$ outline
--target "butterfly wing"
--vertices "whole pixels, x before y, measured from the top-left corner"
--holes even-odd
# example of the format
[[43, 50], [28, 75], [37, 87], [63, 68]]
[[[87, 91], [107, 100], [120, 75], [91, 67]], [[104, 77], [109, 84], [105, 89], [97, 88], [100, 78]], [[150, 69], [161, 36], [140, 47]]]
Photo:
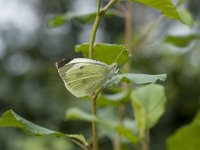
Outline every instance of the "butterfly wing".
[[59, 72], [59, 73], [63, 80], [65, 84], [65, 86], [71, 93], [77, 97], [82, 97], [90, 95], [97, 89], [103, 86], [104, 83], [106, 82], [109, 71], [107, 66], [103, 64], [99, 63], [91, 62], [77, 62], [79, 63], [70, 64], [70, 63], [63, 66]]

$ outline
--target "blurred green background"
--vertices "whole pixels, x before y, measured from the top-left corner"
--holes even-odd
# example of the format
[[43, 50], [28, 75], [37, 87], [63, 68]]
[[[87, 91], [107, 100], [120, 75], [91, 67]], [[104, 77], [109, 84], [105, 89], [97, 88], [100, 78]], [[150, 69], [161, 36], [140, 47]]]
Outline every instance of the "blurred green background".
[[[47, 0], [0, 0], [0, 114], [9, 109], [13, 109], [16, 113], [33, 122], [51, 129], [57, 130], [68, 133], [83, 133], [89, 138], [90, 134], [91, 124], [79, 121], [74, 122], [70, 121], [64, 121], [64, 113], [66, 109], [75, 106], [80, 107], [86, 110], [90, 111], [90, 105], [88, 101], [83, 101], [75, 98], [66, 90], [63, 83], [58, 74], [54, 64], [56, 61], [64, 57], [82, 57], [81, 55], [74, 52], [74, 45], [89, 41], [92, 24], [83, 24], [75, 20], [68, 21], [63, 25], [56, 28], [48, 28], [47, 25], [48, 20], [57, 15], [69, 12], [75, 12], [82, 14], [92, 12], [96, 10], [96, 1], [92, 0]], [[167, 35], [177, 35], [200, 34], [200, 4], [199, 0], [187, 0], [183, 7], [187, 8], [193, 17], [194, 21], [194, 25], [190, 28], [176, 21], [166, 19], [161, 22], [141, 46], [134, 50], [131, 59], [132, 72], [151, 74], [167, 73], [168, 77], [164, 85], [166, 88], [167, 101], [166, 111], [159, 124], [151, 130], [151, 141], [153, 150], [165, 149], [165, 139], [181, 126], [191, 122], [199, 108], [200, 96], [200, 44], [199, 40], [195, 40], [183, 47], [178, 47], [164, 41]], [[80, 149], [62, 138], [46, 137], [35, 137], [25, 134], [19, 130], [11, 128], [0, 128], [0, 150], [55, 150]], [[96, 42], [115, 43], [124, 43], [124, 19], [115, 16], [111, 16], [103, 19], [97, 34]], [[140, 4], [133, 3], [133, 44], [144, 32], [161, 14], [157, 11]], [[100, 140], [100, 144], [105, 144], [108, 150], [111, 145], [110, 139], [106, 138]]]

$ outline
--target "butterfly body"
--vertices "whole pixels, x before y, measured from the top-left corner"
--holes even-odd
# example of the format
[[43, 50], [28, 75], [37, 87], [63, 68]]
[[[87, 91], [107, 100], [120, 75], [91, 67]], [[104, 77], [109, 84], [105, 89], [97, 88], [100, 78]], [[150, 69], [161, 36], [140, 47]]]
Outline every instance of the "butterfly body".
[[82, 97], [90, 95], [94, 92], [99, 88], [104, 87], [107, 80], [111, 79], [117, 70], [117, 64], [115, 63], [109, 65], [99, 61], [85, 58], [77, 58], [73, 59], [64, 59], [56, 63], [56, 66], [61, 77], [65, 84], [65, 86], [74, 96], [78, 97]]

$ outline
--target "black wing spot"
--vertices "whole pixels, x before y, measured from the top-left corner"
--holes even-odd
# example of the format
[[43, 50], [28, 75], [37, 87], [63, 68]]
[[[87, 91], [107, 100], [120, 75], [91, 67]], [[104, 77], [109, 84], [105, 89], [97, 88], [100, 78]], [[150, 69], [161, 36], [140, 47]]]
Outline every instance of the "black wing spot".
[[72, 58], [63, 58], [63, 59], [55, 63], [57, 69], [61, 68], [62, 67], [66, 64], [70, 62], [70, 61], [74, 59]]
[[81, 82], [84, 84], [88, 83], [87, 82], [86, 78], [85, 80], [84, 78]]
[[82, 70], [84, 67], [85, 66], [80, 66], [80, 70]]
[[84, 74], [81, 72], [77, 73], [76, 74], [77, 77], [80, 77]]

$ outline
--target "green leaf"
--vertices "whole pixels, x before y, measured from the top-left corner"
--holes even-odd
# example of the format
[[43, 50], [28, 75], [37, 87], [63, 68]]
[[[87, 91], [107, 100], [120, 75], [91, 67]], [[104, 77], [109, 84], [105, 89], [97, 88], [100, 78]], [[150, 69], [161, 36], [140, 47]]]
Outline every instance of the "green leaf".
[[151, 75], [143, 74], [128, 73], [126, 74], [122, 74], [113, 76], [113, 78], [112, 79], [107, 81], [106, 84], [107, 87], [111, 86], [113, 84], [118, 84], [120, 82], [128, 82], [126, 83], [132, 82], [136, 84], [143, 84], [150, 83], [154, 83], [158, 80], [165, 81], [167, 76], [166, 74]]
[[181, 21], [182, 21], [177, 11], [175, 6], [174, 5], [171, 0], [131, 0], [129, 1], [134, 1], [145, 4], [146, 5], [154, 8], [161, 11], [164, 15], [171, 19], [175, 19]]
[[25, 119], [18, 115], [12, 110], [8, 110], [1, 116], [0, 121], [0, 127], [14, 127], [19, 128], [30, 134], [38, 136], [45, 135], [54, 135], [58, 137], [62, 137], [61, 136], [65, 137], [72, 138], [76, 139], [80, 141], [85, 145], [87, 146], [88, 144], [86, 140], [83, 135], [73, 134], [65, 134], [61, 132], [56, 131], [45, 128], [35, 124]]
[[184, 47], [188, 46], [191, 42], [195, 40], [200, 39], [200, 35], [194, 34], [190, 34], [188, 35], [168, 35], [165, 40], [165, 42], [166, 42], [178, 47]]
[[115, 131], [116, 129], [117, 133], [125, 137], [132, 143], [137, 143], [139, 139], [135, 136], [133, 136], [133, 132], [131, 128], [127, 128], [120, 124], [119, 123], [116, 127], [115, 125]]
[[190, 12], [186, 9], [182, 9], [184, 8], [180, 9], [179, 8], [178, 12], [182, 20], [187, 26], [192, 27], [194, 23], [193, 17], [192, 16]]
[[131, 92], [129, 91], [122, 91], [122, 92], [114, 94], [103, 94], [99, 96], [97, 101], [97, 105], [102, 107], [105, 106], [109, 105], [113, 106], [117, 106], [123, 103], [127, 103], [125, 102], [129, 101], [130, 96]]
[[167, 139], [167, 144], [168, 150], [199, 150], [200, 146], [200, 115], [200, 111], [196, 116], [193, 122], [187, 125], [182, 127], [179, 129], [171, 136]]
[[66, 111], [65, 115], [65, 119], [70, 120], [81, 120], [91, 122], [93, 120], [97, 121], [98, 120], [97, 117], [93, 116], [90, 114], [83, 111], [78, 108], [74, 107], [75, 108], [70, 108]]
[[159, 119], [162, 115], [164, 113], [166, 100], [164, 89], [164, 87], [160, 85], [156, 84], [150, 84], [139, 88], [132, 92], [132, 96], [131, 94], [132, 100], [132, 106], [134, 111], [135, 117], [138, 127], [140, 136], [143, 137], [144, 135], [145, 130], [148, 129], [152, 128], [158, 121]]
[[[92, 22], [95, 18], [96, 16], [96, 12], [93, 12], [82, 14], [74, 12], [69, 12], [67, 13], [62, 15], [58, 15], [49, 20], [47, 24], [49, 28], [57, 27], [62, 25], [66, 22], [73, 21], [71, 20], [77, 21], [83, 24], [87, 24]], [[105, 17], [109, 17], [115, 14], [114, 13], [113, 11], [108, 11], [105, 15]]]
[[58, 15], [48, 21], [47, 25], [51, 28], [60, 26], [64, 24], [64, 23], [69, 21], [74, 20], [78, 21], [84, 24], [89, 23], [93, 20], [95, 19], [96, 13], [97, 12], [93, 12], [85, 14], [78, 14], [75, 12], [69, 12], [63, 15]]
[[57, 16], [56, 16], [52, 19], [48, 21], [47, 26], [50, 28], [52, 28], [60, 26], [64, 24], [65, 23], [65, 19], [64, 16], [60, 15], [59, 15]]
[[[71, 108], [67, 110], [65, 115], [65, 119], [70, 120], [81, 120], [90, 122], [95, 121], [102, 125], [103, 126], [112, 130], [116, 132], [124, 137], [128, 140], [133, 143], [137, 143], [139, 139], [134, 134], [132, 129], [121, 125], [122, 124], [116, 121], [112, 119], [114, 118], [107, 120], [105, 117], [105, 113], [100, 117], [95, 116], [95, 117], [90, 114], [83, 111], [78, 108]], [[104, 118], [106, 119], [103, 119]]]
[[185, 0], [179, 0], [176, 5], [177, 6], [179, 6], [185, 3], [187, 1]]
[[[128, 53], [124, 45], [110, 44], [98, 43], [94, 45], [93, 54], [93, 59], [98, 60], [104, 62], [108, 64], [112, 64], [116, 59], [116, 63], [124, 65], [122, 64], [124, 64], [128, 62], [129, 58]], [[87, 43], [83, 43], [85, 44], [77, 45], [76, 44], [75, 51], [78, 52], [82, 52], [84, 57], [86, 57], [87, 58], [89, 53], [88, 48], [89, 50], [89, 44]]]

